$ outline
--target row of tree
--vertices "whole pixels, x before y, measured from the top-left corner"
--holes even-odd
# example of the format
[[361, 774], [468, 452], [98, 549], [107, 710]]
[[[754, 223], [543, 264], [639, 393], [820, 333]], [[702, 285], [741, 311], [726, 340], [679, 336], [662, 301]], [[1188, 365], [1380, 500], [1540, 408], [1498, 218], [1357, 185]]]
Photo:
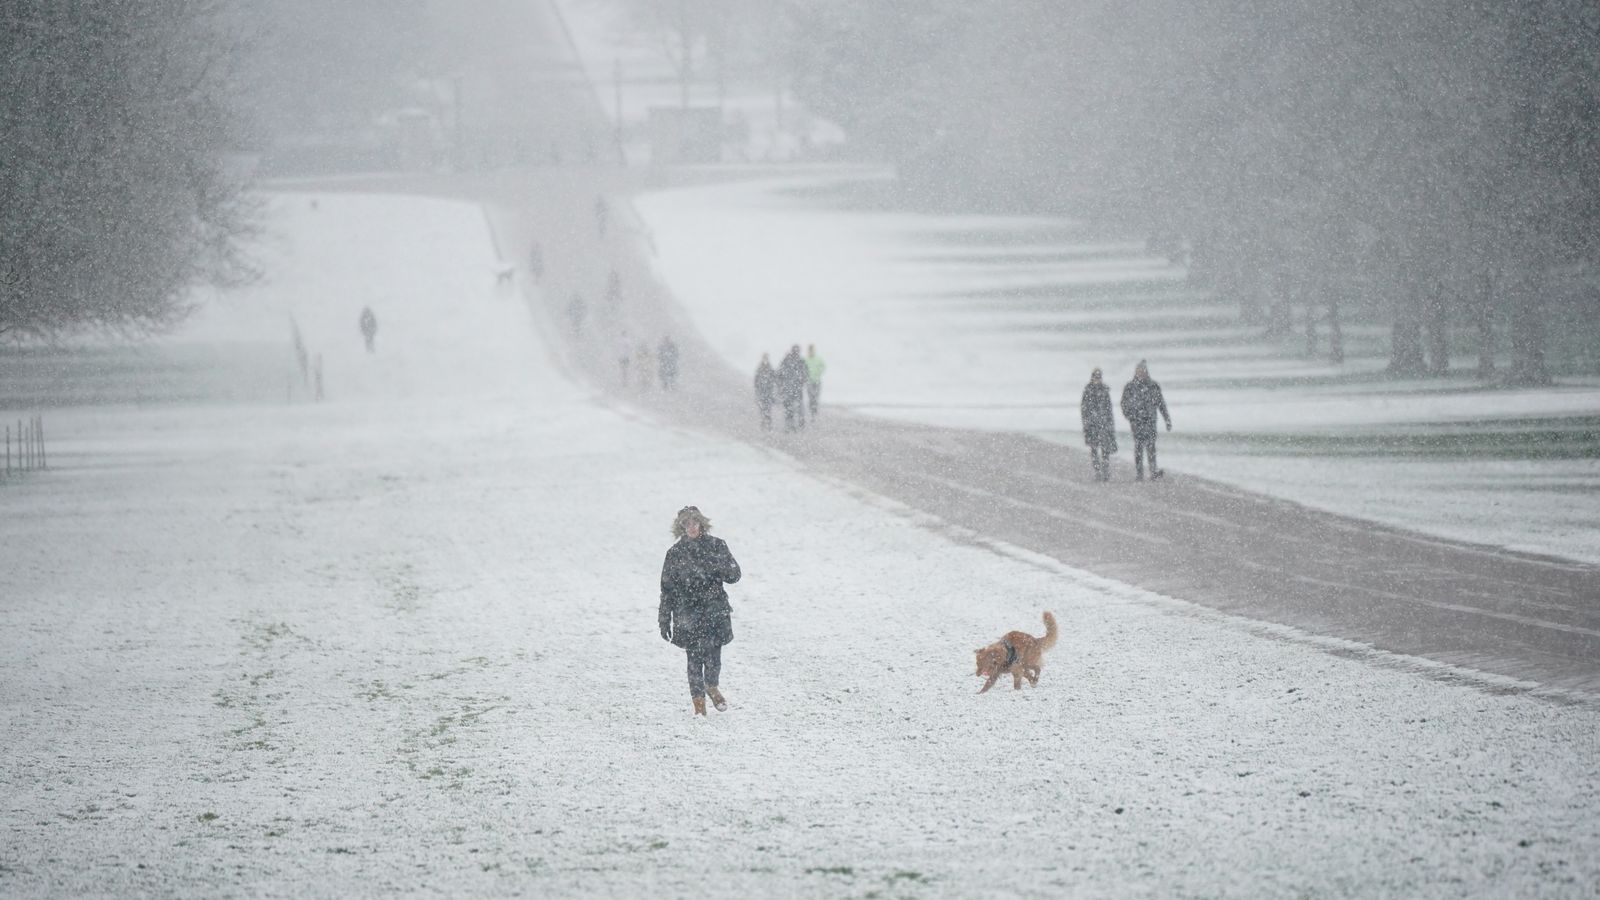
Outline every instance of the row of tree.
[[252, 219], [241, 180], [229, 171], [227, 152], [234, 147], [236, 106], [230, 94], [229, 66], [236, 47], [220, 10], [208, 0], [8, 0], [0, 14], [0, 333], [10, 338], [51, 335], [84, 327], [139, 331], [162, 328], [184, 315], [186, 289], [198, 280], [226, 282], [249, 274], [237, 248]]
[[405, 104], [407, 88], [426, 65], [428, 16], [426, 0], [7, 0], [0, 8], [0, 340], [27, 340], [89, 330], [138, 335], [167, 329], [190, 312], [189, 293], [197, 283], [230, 284], [253, 275], [242, 251], [258, 217], [247, 188], [253, 154], [242, 150], [319, 140], [327, 145], [370, 129], [380, 112]]
[[894, 160], [908, 190], [964, 205], [1066, 208], [1193, 244], [1194, 273], [1239, 302], [1246, 318], [1286, 332], [1293, 309], [1303, 309], [1312, 341], [1323, 323], [1331, 358], [1342, 361], [1340, 304], [1382, 305], [1393, 318], [1391, 370], [1410, 375], [1448, 369], [1451, 322], [1477, 324], [1480, 372], [1493, 371], [1496, 323], [1509, 322], [1513, 381], [1545, 383], [1545, 312], [1551, 276], [1600, 252], [1600, 3], [1595, 0], [1393, 0], [1218, 0], [1129, 4], [1115, 0], [922, 0], [867, 4], [841, 0], [793, 0], [786, 49], [800, 98]]

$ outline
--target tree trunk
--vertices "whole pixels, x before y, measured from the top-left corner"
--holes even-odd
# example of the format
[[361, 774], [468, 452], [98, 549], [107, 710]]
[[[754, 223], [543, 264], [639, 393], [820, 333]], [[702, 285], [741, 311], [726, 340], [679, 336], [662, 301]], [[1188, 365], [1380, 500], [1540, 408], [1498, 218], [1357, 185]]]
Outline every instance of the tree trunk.
[[1429, 340], [1428, 345], [1428, 370], [1431, 375], [1442, 376], [1449, 372], [1449, 328], [1448, 309], [1442, 284], [1437, 283], [1432, 286], [1427, 295], [1426, 314]]
[[1316, 356], [1318, 344], [1317, 317], [1317, 311], [1318, 305], [1313, 297], [1307, 297], [1305, 307], [1305, 321], [1306, 355], [1310, 359]]
[[1271, 292], [1266, 333], [1267, 337], [1283, 337], [1292, 332], [1292, 308], [1290, 298], [1290, 278], [1287, 270], [1279, 269], [1273, 272], [1270, 280]]
[[1545, 360], [1544, 298], [1546, 283], [1543, 268], [1536, 265], [1526, 274], [1512, 311], [1511, 332], [1512, 361], [1509, 379], [1512, 384], [1535, 386], [1552, 384]]
[[1339, 306], [1340, 295], [1343, 289], [1343, 284], [1334, 283], [1329, 285], [1328, 296], [1329, 352], [1329, 359], [1333, 364], [1342, 365], [1344, 361], [1344, 349]]
[[1483, 274], [1478, 301], [1475, 307], [1475, 314], [1478, 348], [1477, 376], [1481, 381], [1493, 378], [1495, 371], [1493, 316], [1493, 299], [1494, 281], [1492, 272], [1486, 269]]
[[1246, 254], [1241, 254], [1236, 263], [1236, 275], [1232, 280], [1237, 287], [1241, 322], [1248, 325], [1258, 324], [1264, 320], [1262, 297], [1262, 276], [1252, 257]]
[[693, 55], [694, 41], [694, 34], [691, 23], [688, 0], [680, 0], [679, 11], [678, 33], [681, 44], [679, 66], [680, 98], [681, 108], [687, 110], [690, 105], [691, 84], [694, 65]]
[[1392, 376], [1409, 377], [1422, 375], [1426, 370], [1422, 339], [1422, 321], [1420, 305], [1419, 286], [1414, 283], [1404, 284], [1398, 304], [1392, 332], [1391, 357], [1387, 372]]

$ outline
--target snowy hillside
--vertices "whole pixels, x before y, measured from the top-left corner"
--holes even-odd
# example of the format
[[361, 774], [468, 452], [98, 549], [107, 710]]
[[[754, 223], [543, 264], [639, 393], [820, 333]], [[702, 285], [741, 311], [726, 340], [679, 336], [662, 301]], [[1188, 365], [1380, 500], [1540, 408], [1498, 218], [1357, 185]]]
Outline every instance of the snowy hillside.
[[[1600, 881], [1600, 713], [1520, 695], [1464, 673], [1219, 615], [1077, 572], [801, 471], [780, 453], [653, 424], [637, 411], [609, 406], [558, 374], [521, 298], [495, 286], [490, 238], [477, 206], [428, 199], [300, 194], [275, 197], [264, 284], [218, 300], [179, 342], [276, 344], [289, 391], [283, 401], [72, 408], [51, 413], [54, 472], [5, 487], [0, 525], [0, 745], [0, 895], [246, 895], [821, 896], [1576, 895]], [[743, 566], [722, 683], [733, 709], [701, 720], [690, 716], [681, 653], [655, 635], [656, 580], [673, 512], [688, 502], [706, 511]], [[1036, 688], [974, 696], [972, 649], [1014, 628], [1037, 632], [1048, 608], [1064, 630]], [[297, 383], [287, 316], [324, 360], [326, 401], [314, 403]], [[859, 365], [822, 317], [810, 332], [838, 347], [840, 395]], [[369, 304], [380, 320], [375, 354], [363, 350], [355, 318]]]

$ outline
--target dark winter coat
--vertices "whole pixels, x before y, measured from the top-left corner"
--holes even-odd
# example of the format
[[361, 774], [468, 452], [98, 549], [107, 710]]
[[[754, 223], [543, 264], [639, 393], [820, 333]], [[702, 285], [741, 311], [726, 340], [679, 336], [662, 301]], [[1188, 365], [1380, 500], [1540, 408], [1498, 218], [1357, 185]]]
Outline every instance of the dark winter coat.
[[1117, 450], [1114, 415], [1109, 396], [1109, 388], [1102, 382], [1091, 381], [1085, 386], [1080, 406], [1083, 432], [1086, 444], [1113, 453]]
[[792, 351], [781, 361], [778, 371], [778, 393], [786, 403], [802, 397], [809, 378], [809, 372], [803, 359], [797, 351]]
[[663, 565], [658, 619], [661, 630], [676, 645], [687, 649], [717, 647], [732, 641], [731, 611], [724, 585], [739, 581], [742, 572], [723, 540], [703, 533], [698, 539], [681, 538], [668, 550]]
[[770, 364], [764, 361], [756, 369], [754, 381], [755, 394], [758, 407], [763, 410], [770, 410], [775, 404], [777, 375]]
[[658, 346], [657, 356], [659, 361], [659, 373], [664, 383], [675, 380], [678, 370], [679, 351], [675, 342], [669, 337], [664, 337]]
[[1125, 386], [1121, 396], [1120, 407], [1130, 426], [1136, 439], [1152, 439], [1157, 433], [1157, 413], [1170, 424], [1171, 419], [1159, 384], [1152, 380], [1134, 378]]

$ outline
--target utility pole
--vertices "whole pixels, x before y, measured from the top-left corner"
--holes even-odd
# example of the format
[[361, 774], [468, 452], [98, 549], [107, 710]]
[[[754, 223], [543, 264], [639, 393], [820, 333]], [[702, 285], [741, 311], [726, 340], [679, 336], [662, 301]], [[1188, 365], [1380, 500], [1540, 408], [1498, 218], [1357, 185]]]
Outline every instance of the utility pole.
[[622, 166], [626, 167], [627, 161], [623, 136], [623, 106], [622, 83], [623, 72], [622, 61], [620, 56], [615, 59], [613, 72], [614, 88], [614, 139], [619, 161]]

